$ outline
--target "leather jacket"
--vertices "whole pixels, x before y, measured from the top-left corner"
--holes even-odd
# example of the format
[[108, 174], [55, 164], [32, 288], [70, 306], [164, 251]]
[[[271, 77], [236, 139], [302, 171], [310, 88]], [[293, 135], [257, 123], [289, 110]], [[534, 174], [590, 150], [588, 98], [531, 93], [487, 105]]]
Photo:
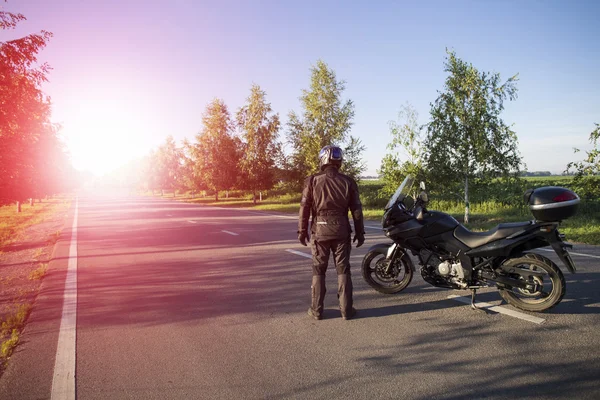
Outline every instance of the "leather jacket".
[[339, 172], [336, 167], [331, 166], [326, 168], [321, 172], [306, 178], [303, 189], [299, 215], [299, 233], [308, 231], [308, 222], [311, 218], [311, 233], [315, 239], [327, 240], [332, 239], [349, 239], [352, 233], [348, 217], [348, 210], [350, 210], [357, 236], [364, 235], [364, 221], [357, 183], [350, 177]]

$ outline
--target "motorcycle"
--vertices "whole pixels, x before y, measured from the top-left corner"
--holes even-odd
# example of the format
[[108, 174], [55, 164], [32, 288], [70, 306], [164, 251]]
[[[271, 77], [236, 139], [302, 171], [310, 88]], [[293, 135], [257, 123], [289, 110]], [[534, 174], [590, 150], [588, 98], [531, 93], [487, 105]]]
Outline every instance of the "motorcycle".
[[369, 249], [362, 262], [362, 274], [367, 284], [379, 292], [386, 294], [400, 293], [411, 283], [415, 269], [409, 253], [418, 258], [422, 280], [436, 287], [461, 290], [471, 290], [471, 306], [476, 309], [475, 298], [478, 289], [495, 285], [501, 297], [508, 303], [522, 310], [533, 312], [545, 311], [559, 304], [565, 294], [566, 285], [563, 273], [553, 261], [542, 255], [528, 251], [550, 245], [570, 272], [575, 273], [576, 269], [568, 250], [572, 248], [571, 244], [564, 242], [565, 237], [558, 229], [561, 221], [575, 214], [580, 200], [574, 192], [562, 187], [545, 187], [526, 191], [524, 198], [534, 216], [534, 220], [512, 223], [502, 223], [487, 232], [472, 232], [451, 216], [443, 212], [427, 210], [428, 198], [423, 181], [420, 185], [421, 191], [415, 200], [411, 196], [414, 178], [408, 175], [387, 203], [382, 220], [383, 231], [393, 242], [374, 245]]

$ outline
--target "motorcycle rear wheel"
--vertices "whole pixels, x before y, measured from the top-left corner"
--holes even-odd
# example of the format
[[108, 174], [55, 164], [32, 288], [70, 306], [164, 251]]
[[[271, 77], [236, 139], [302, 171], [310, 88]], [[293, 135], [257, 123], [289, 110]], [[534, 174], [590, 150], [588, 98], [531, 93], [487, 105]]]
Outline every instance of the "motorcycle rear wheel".
[[[499, 293], [502, 298], [510, 304], [519, 309], [532, 312], [543, 312], [559, 304], [566, 292], [566, 285], [564, 277], [557, 265], [549, 259], [541, 255], [533, 253], [529, 253], [519, 257], [508, 260], [504, 265], [517, 268], [533, 270], [545, 274], [541, 277], [536, 277], [532, 278], [532, 283], [536, 283], [542, 288], [534, 293], [525, 289], [517, 288], [498, 287]], [[521, 279], [525, 279], [522, 275], [512, 274], [514, 278]]]
[[388, 260], [386, 260], [387, 249], [376, 249], [368, 252], [364, 257], [361, 268], [363, 277], [367, 284], [380, 293], [389, 294], [394, 294], [402, 291], [409, 285], [413, 277], [413, 264], [408, 255], [406, 253], [401, 257], [394, 260], [395, 265], [393, 265], [389, 273], [386, 272]]

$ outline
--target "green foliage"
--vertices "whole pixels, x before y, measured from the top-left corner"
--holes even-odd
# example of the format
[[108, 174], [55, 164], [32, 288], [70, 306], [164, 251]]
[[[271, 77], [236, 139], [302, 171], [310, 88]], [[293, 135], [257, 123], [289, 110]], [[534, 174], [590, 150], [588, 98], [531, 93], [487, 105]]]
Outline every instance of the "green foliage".
[[229, 112], [223, 101], [215, 98], [207, 107], [203, 115], [203, 123], [204, 127], [201, 133], [196, 136], [196, 143], [188, 146], [193, 174], [200, 185], [214, 191], [218, 201], [218, 191], [230, 189], [237, 183], [239, 167], [238, 162], [241, 157], [241, 141], [232, 135], [233, 127]]
[[237, 123], [242, 132], [244, 143], [243, 155], [240, 164], [243, 176], [242, 188], [249, 189], [256, 195], [257, 191], [271, 189], [275, 183], [276, 177], [276, 161], [281, 158], [281, 145], [277, 140], [280, 123], [278, 114], [272, 114], [271, 104], [266, 102], [266, 95], [257, 84], [251, 87], [251, 93], [247, 100], [247, 104], [240, 109], [237, 114]]
[[[596, 128], [590, 134], [589, 139], [593, 146], [593, 149], [587, 152], [585, 159], [579, 162], [572, 162], [567, 165], [566, 173], [572, 168], [576, 171], [575, 172], [574, 184], [579, 188], [579, 195], [588, 198], [592, 198], [596, 199], [600, 198], [600, 149], [599, 145], [600, 137], [600, 124], [595, 124]], [[580, 150], [575, 149], [575, 153]]]
[[468, 221], [469, 189], [469, 182], [482, 183], [499, 176], [507, 177], [518, 173], [521, 161], [517, 148], [517, 135], [500, 117], [505, 99], [515, 100], [517, 76], [513, 76], [505, 82], [501, 83], [499, 74], [480, 72], [472, 65], [458, 58], [454, 52], [448, 51], [444, 70], [449, 73], [445, 83], [445, 90], [441, 92], [431, 108], [431, 122], [427, 125], [428, 135], [425, 143], [427, 168], [434, 183], [445, 186], [453, 192], [463, 194], [466, 206], [464, 222]]
[[160, 146], [155, 154], [155, 160], [153, 160], [154, 167], [153, 171], [156, 175], [154, 179], [159, 189], [167, 189], [171, 190], [180, 187], [183, 179], [182, 174], [183, 171], [181, 162], [182, 158], [182, 150], [178, 148], [174, 139], [170, 134], [164, 144]]
[[352, 120], [354, 116], [354, 103], [350, 100], [342, 102], [341, 97], [345, 87], [345, 82], [337, 80], [335, 73], [320, 59], [311, 69], [311, 81], [309, 90], [304, 90], [300, 99], [303, 110], [301, 117], [293, 111], [289, 112], [288, 131], [288, 140], [294, 150], [286, 169], [293, 171], [289, 178], [300, 184], [306, 176], [319, 171], [319, 165], [318, 154], [321, 148], [327, 145], [338, 145], [345, 151], [343, 171], [356, 179], [365, 168], [360, 156], [364, 148], [358, 139], [347, 134], [352, 125]]
[[[38, 64], [37, 55], [46, 45], [52, 36], [50, 32], [43, 31], [17, 39], [0, 42], [0, 139], [0, 205], [27, 198], [37, 198], [63, 190], [72, 172], [64, 147], [58, 136], [59, 126], [50, 122], [51, 105], [50, 100], [41, 90], [42, 85], [46, 80], [50, 68], [46, 63]], [[0, 30], [14, 29], [18, 23], [26, 19], [23, 15], [0, 11]]]
[[7, 315], [0, 325], [0, 358], [6, 359], [11, 355], [19, 340], [19, 333], [23, 328], [32, 306], [29, 304], [22, 304], [14, 307], [14, 311]]
[[[390, 132], [393, 140], [387, 146], [388, 152], [384, 157], [378, 172], [382, 178], [384, 185], [382, 189], [382, 195], [386, 197], [392, 194], [408, 174], [413, 175], [418, 181], [425, 180], [425, 173], [423, 164], [423, 150], [421, 136], [421, 129], [418, 124], [418, 113], [409, 103], [403, 106], [398, 114], [398, 121], [390, 121]], [[401, 151], [405, 157], [403, 162], [399, 155]]]

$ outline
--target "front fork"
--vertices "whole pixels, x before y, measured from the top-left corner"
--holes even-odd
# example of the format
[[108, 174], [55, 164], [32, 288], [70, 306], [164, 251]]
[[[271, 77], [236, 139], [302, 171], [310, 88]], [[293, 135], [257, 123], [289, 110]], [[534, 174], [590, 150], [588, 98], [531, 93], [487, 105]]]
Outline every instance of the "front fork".
[[385, 273], [388, 274], [392, 273], [393, 263], [392, 261], [397, 258], [399, 258], [403, 257], [405, 253], [403, 248], [396, 243], [392, 243], [394, 244], [391, 244], [387, 251], [386, 256], [387, 265], [385, 269]]

